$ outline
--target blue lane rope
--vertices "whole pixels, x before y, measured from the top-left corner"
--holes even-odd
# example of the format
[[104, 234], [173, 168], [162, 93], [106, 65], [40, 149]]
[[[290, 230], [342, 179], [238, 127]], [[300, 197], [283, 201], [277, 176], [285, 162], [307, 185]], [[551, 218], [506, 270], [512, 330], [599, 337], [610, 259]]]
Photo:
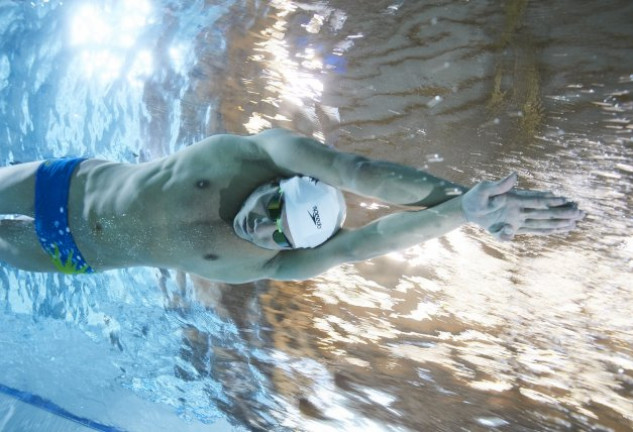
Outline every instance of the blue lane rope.
[[51, 401], [34, 394], [9, 387], [0, 383], [0, 392], [6, 395], [21, 401], [35, 407], [48, 412], [54, 415], [77, 423], [96, 431], [109, 432], [125, 432], [124, 430], [116, 427], [102, 424], [86, 418], [80, 417], [68, 411]]

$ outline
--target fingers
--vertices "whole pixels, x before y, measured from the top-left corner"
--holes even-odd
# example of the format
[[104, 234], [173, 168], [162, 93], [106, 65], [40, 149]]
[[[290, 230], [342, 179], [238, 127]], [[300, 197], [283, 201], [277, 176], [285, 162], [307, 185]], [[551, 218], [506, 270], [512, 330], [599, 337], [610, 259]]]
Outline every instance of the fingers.
[[515, 229], [509, 224], [498, 223], [492, 226], [487, 230], [498, 239], [504, 241], [511, 241], [514, 237], [515, 233]]
[[529, 217], [520, 222], [518, 226], [514, 226], [509, 223], [498, 223], [490, 227], [489, 232], [501, 241], [511, 241], [516, 235], [523, 234], [529, 234], [542, 236], [546, 235], [567, 233], [575, 229], [577, 222], [587, 216], [585, 212], [577, 209], [575, 205], [573, 206], [567, 206], [545, 210], [532, 210], [523, 212]]
[[526, 220], [531, 219], [558, 219], [579, 220], [585, 218], [585, 212], [578, 209], [575, 205], [552, 207], [544, 209], [524, 208], [521, 211]]
[[[539, 196], [529, 196], [525, 195], [519, 196], [513, 193], [508, 194], [498, 195], [489, 199], [488, 204], [488, 208], [491, 212], [499, 210], [504, 207], [509, 206], [521, 209], [521, 213], [529, 213], [538, 210], [542, 210], [546, 211], [555, 208], [575, 208], [575, 203], [570, 203], [565, 197], [559, 197], [543, 195]], [[546, 215], [540, 218], [547, 218]]]
[[576, 223], [573, 221], [558, 221], [551, 223], [543, 223], [543, 221], [531, 221], [530, 223], [515, 230], [512, 226], [506, 225], [501, 229], [496, 232], [492, 232], [491, 234], [501, 241], [512, 241], [516, 235], [533, 235], [542, 236], [558, 234], [564, 234], [568, 233], [576, 228]]
[[[508, 198], [507, 193], [513, 189], [517, 181], [517, 174], [513, 173], [505, 178], [496, 182], [485, 181], [478, 184], [470, 190], [464, 196], [464, 202], [463, 206], [465, 213], [469, 216], [495, 212], [505, 206]], [[473, 221], [472, 217], [468, 219]]]
[[547, 235], [560, 234], [564, 234], [568, 233], [574, 229], [573, 227], [568, 227], [566, 228], [560, 228], [540, 229], [536, 229], [522, 228], [517, 231], [517, 234], [525, 234], [543, 236]]
[[519, 196], [530, 197], [547, 197], [552, 198], [556, 196], [550, 191], [532, 190], [514, 189], [512, 193]]
[[543, 208], [566, 206], [577, 207], [576, 203], [573, 202], [564, 197], [556, 195], [550, 191], [528, 190], [521, 190], [513, 189], [509, 195], [516, 199], [518, 203], [520, 203], [522, 207], [529, 208], [538, 208], [545, 209]]
[[488, 185], [487, 191], [490, 196], [500, 195], [509, 192], [516, 185], [518, 177], [516, 173], [511, 173], [510, 175], [503, 179], [496, 182], [493, 182]]
[[516, 203], [520, 207], [526, 209], [548, 209], [554, 207], [558, 207], [566, 205], [569, 201], [563, 197], [537, 196], [515, 196], [511, 197]]
[[505, 225], [503, 229], [498, 233], [498, 238], [503, 241], [509, 241], [513, 240], [516, 233], [516, 232], [511, 225]]
[[464, 195], [462, 205], [467, 220], [487, 229], [493, 236], [502, 241], [510, 241], [518, 234], [529, 234], [544, 235], [568, 232], [576, 228], [576, 222], [584, 218], [586, 213], [578, 209], [578, 205], [564, 197], [558, 196], [549, 191], [521, 190], [514, 189], [517, 181], [517, 175], [513, 173], [507, 177], [496, 182], [481, 182]]
[[496, 182], [483, 182], [481, 191], [488, 195], [488, 207], [489, 211], [496, 211], [511, 203], [523, 208], [531, 208], [544, 209], [566, 205], [570, 202], [564, 197], [556, 196], [551, 191], [525, 190], [521, 190], [513, 189], [517, 182], [517, 174], [513, 173], [505, 178]]
[[566, 229], [571, 230], [576, 227], [576, 220], [562, 219], [550, 219], [544, 220], [532, 219], [528, 219], [523, 222], [520, 229], [525, 229], [527, 230], [532, 229], [536, 230], [559, 229]]

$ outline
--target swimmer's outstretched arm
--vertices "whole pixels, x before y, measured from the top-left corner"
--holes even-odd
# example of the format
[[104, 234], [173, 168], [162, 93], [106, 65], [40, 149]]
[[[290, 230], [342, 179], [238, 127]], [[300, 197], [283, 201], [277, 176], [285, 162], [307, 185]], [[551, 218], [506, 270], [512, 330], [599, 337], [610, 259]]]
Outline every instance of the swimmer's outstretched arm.
[[281, 280], [302, 280], [311, 278], [343, 263], [363, 261], [395, 251], [404, 249], [442, 235], [459, 227], [467, 222], [462, 210], [461, 203], [462, 197], [457, 197], [427, 210], [396, 213], [381, 218], [359, 229], [342, 229], [325, 243], [313, 249], [300, 249], [281, 252], [268, 262], [264, 270], [267, 278]]
[[544, 235], [569, 232], [584, 215], [573, 203], [569, 203], [565, 198], [539, 192], [514, 190], [517, 178], [513, 174], [497, 182], [482, 182], [461, 196], [453, 198], [430, 209], [397, 213], [384, 217], [356, 230], [342, 230], [318, 248], [286, 251], [280, 253], [268, 263], [266, 272], [271, 279], [289, 280], [310, 278], [342, 263], [366, 260], [398, 250], [404, 249], [442, 235], [470, 222], [484, 228], [500, 240], [511, 240], [515, 234], [527, 234]]
[[280, 170], [287, 172], [288, 176], [299, 174], [315, 177], [335, 187], [361, 195], [372, 197], [394, 204], [430, 207], [446, 201], [469, 190], [465, 187], [436, 177], [412, 167], [391, 162], [372, 159], [350, 153], [341, 152], [326, 146], [314, 140], [283, 129], [270, 129], [249, 138], [267, 153]]

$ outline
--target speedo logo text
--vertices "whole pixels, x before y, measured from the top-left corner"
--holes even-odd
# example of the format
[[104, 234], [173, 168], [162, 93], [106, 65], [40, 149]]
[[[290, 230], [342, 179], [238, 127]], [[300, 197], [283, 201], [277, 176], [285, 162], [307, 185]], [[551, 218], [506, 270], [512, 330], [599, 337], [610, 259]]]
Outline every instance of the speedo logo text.
[[319, 212], [317, 206], [314, 206], [311, 214], [309, 210], [308, 213], [313, 222], [317, 228], [317, 229], [321, 229], [322, 228], [322, 224], [320, 218]]

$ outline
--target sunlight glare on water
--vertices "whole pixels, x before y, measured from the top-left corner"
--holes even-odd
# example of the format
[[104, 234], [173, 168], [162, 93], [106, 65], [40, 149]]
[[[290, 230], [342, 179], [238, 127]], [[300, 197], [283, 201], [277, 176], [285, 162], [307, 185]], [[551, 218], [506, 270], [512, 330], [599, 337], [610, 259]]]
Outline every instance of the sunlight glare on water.
[[[261, 41], [256, 42], [252, 59], [266, 65], [263, 73], [267, 83], [267, 90], [274, 96], [263, 101], [278, 107], [282, 112], [271, 118], [258, 112], [254, 112], [249, 120], [245, 123], [245, 127], [249, 133], [256, 133], [272, 125], [272, 121], [283, 126], [291, 124], [292, 120], [283, 114], [283, 110], [300, 111], [307, 121], [315, 121], [317, 116], [314, 110], [314, 101], [321, 101], [321, 96], [323, 92], [323, 83], [320, 77], [324, 69], [323, 58], [314, 47], [307, 45], [299, 52], [290, 52], [290, 43], [286, 37], [289, 26], [297, 25], [296, 21], [289, 24], [285, 17], [297, 10], [297, 6], [292, 1], [284, 0], [276, 0], [270, 4], [275, 9], [276, 19], [274, 25], [261, 31]], [[319, 33], [324, 17], [315, 12], [308, 23], [303, 26], [308, 34]], [[316, 138], [324, 139], [322, 135], [317, 132]]]
[[69, 30], [70, 45], [78, 49], [80, 54], [77, 61], [88, 79], [96, 78], [104, 85], [109, 85], [119, 77], [129, 55], [134, 55], [128, 77], [133, 81], [151, 74], [153, 67], [153, 60], [150, 51], [134, 49], [139, 42], [139, 38], [145, 27], [153, 24], [155, 20], [153, 8], [149, 0], [138, 0], [133, 2], [116, 2], [112, 4], [101, 4], [88, 2], [79, 6], [70, 19]]
[[[304, 320], [296, 316], [279, 323], [277, 343], [292, 351], [299, 340], [328, 360], [342, 387], [358, 397], [355, 385], [388, 386], [396, 400], [381, 407], [382, 417], [417, 430], [433, 430], [440, 421], [448, 430], [477, 427], [546, 430], [589, 428], [624, 431], [631, 422], [629, 312], [633, 300], [630, 285], [631, 178], [630, 82], [620, 73], [593, 74], [610, 60], [585, 63], [587, 52], [575, 52], [576, 19], [559, 20], [555, 26], [546, 24], [553, 13], [546, 6], [513, 0], [503, 8], [443, 3], [434, 7], [411, 3], [377, 4], [371, 12], [344, 8], [345, 32], [327, 33], [333, 13], [306, 5], [265, 29], [288, 29], [284, 40], [303, 41], [293, 49], [295, 60], [305, 55], [305, 45], [325, 58], [328, 46], [334, 53], [343, 41], [353, 41], [348, 51], [337, 52], [355, 67], [343, 73], [323, 65], [321, 96], [305, 93], [300, 109], [279, 104], [284, 89], [293, 86], [275, 78], [283, 75], [265, 52], [253, 58], [280, 90], [259, 100], [257, 117], [272, 119], [279, 110], [301, 132], [323, 137], [341, 149], [420, 166], [467, 184], [517, 171], [521, 188], [551, 189], [579, 201], [590, 215], [578, 233], [554, 239], [519, 238], [512, 244], [499, 244], [470, 227], [413, 248], [368, 262], [333, 270], [293, 292], [311, 298], [303, 304], [279, 287], [275, 303], [279, 310], [308, 310], [312, 319], [302, 327], [316, 339], [311, 344], [292, 330]], [[612, 20], [623, 3], [613, 2], [592, 12], [601, 17], [590, 23], [596, 45], [587, 50], [617, 59], [623, 45], [612, 45], [598, 23]], [[349, 200], [351, 205], [380, 216], [390, 209], [378, 202]], [[359, 226], [370, 218], [351, 213], [350, 224]], [[324, 106], [336, 106], [337, 117], [319, 115]], [[556, 10], [584, 14], [583, 10], [566, 3]], [[410, 378], [424, 368], [431, 384]], [[624, 41], [632, 38], [620, 19], [618, 29]], [[286, 23], [307, 23], [304, 32]], [[306, 113], [314, 113], [311, 124], [305, 124]], [[297, 65], [307, 71], [311, 63]], [[400, 384], [389, 387], [398, 376]]]

